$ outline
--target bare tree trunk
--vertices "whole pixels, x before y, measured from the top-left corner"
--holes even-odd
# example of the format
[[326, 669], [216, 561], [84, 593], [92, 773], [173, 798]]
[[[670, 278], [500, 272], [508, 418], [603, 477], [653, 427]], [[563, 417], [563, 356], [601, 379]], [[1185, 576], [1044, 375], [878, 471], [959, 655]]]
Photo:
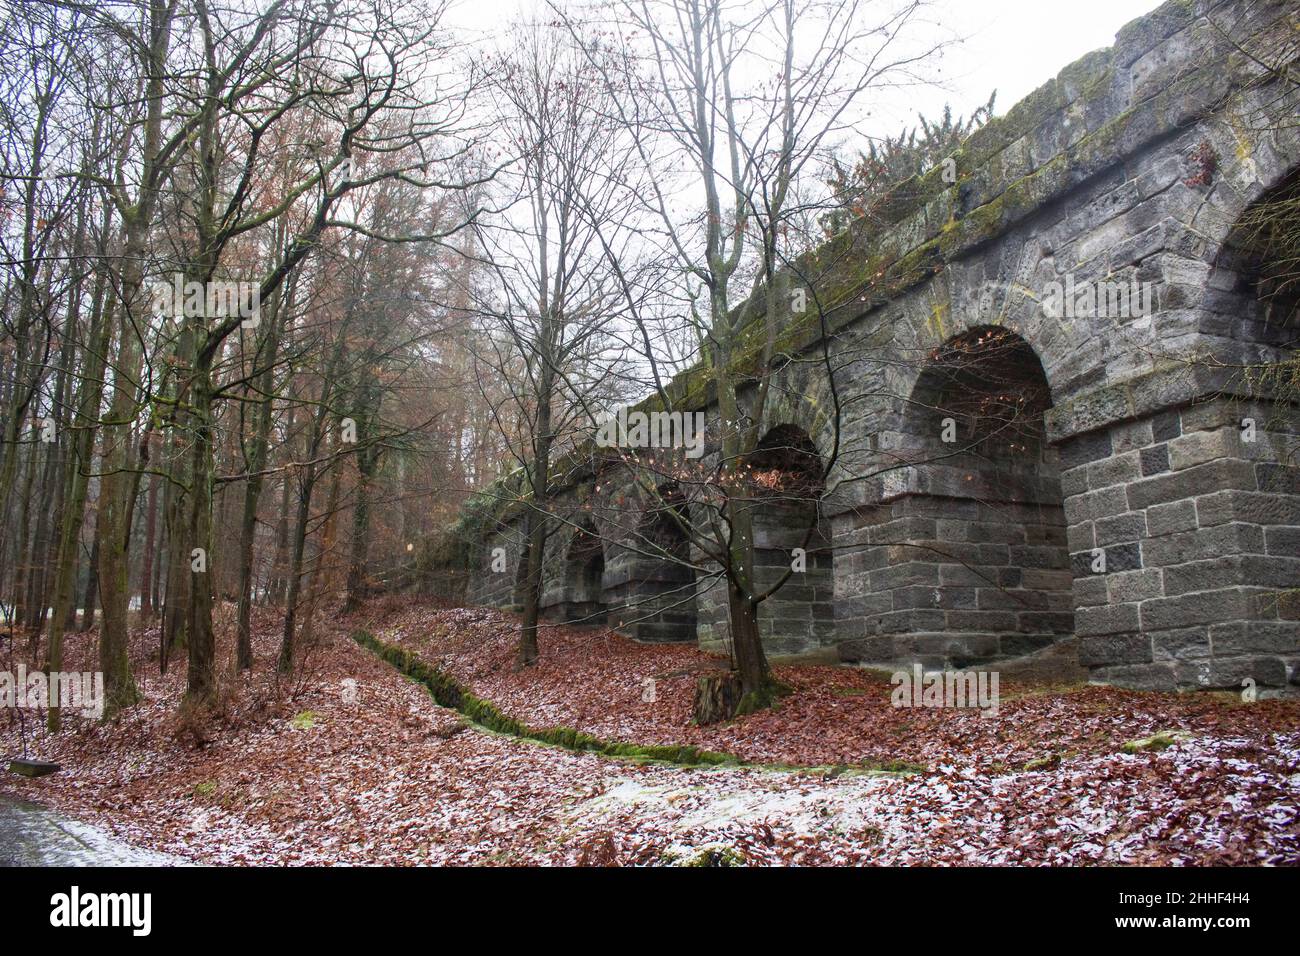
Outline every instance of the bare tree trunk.
[[368, 587], [366, 581], [370, 531], [370, 486], [374, 466], [358, 456], [358, 477], [353, 508], [353, 522], [344, 612], [354, 611], [361, 605], [368, 594]]
[[[552, 421], [551, 398], [553, 387], [553, 374], [548, 356], [539, 377], [539, 401], [534, 444], [533, 478], [532, 483], [533, 499], [528, 521], [527, 556], [527, 576], [524, 595], [523, 618], [516, 666], [522, 668], [532, 665], [539, 657], [538, 634], [544, 550], [548, 531], [547, 512], [550, 502], [549, 461], [552, 438]], [[549, 323], [543, 323], [543, 338], [549, 342]]]
[[[89, 557], [86, 584], [81, 604], [82, 612], [79, 631], [83, 633], [90, 630], [94, 625], [96, 617], [96, 604], [99, 591], [98, 571], [99, 553], [98, 532], [96, 530]], [[99, 513], [96, 509], [95, 524], [97, 529], [99, 518]]]
[[[191, 551], [186, 547], [185, 524], [185, 498], [183, 487], [169, 481], [163, 491], [165, 532], [167, 539], [167, 560], [165, 596], [160, 634], [160, 670], [166, 674], [172, 652], [185, 644], [184, 620], [189, 601]], [[183, 455], [179, 446], [179, 439], [174, 430], [169, 442], [171, 450], [167, 467], [173, 475], [184, 476]]]
[[340, 493], [342, 469], [336, 464], [327, 501], [326, 514], [317, 560], [311, 572], [310, 582], [307, 591], [307, 599], [300, 641], [303, 647], [311, 648], [314, 637], [314, 624], [320, 596], [329, 583], [329, 573], [326, 566], [332, 552], [335, 540], [337, 510]]
[[[280, 498], [276, 528], [276, 543], [272, 563], [271, 576], [268, 591], [273, 600], [283, 605], [287, 601], [288, 581], [288, 563], [290, 531], [291, 476], [287, 471], [281, 477]], [[294, 428], [295, 411], [292, 394], [287, 417], [286, 434], [291, 436]]]
[[216, 696], [215, 638], [212, 625], [213, 575], [215, 570], [210, 563], [212, 556], [213, 459], [212, 438], [212, 386], [210, 369], [202, 363], [195, 373], [193, 419], [195, 424], [190, 474], [191, 484], [187, 543], [191, 549], [190, 598], [187, 622], [187, 641], [188, 659], [186, 699], [205, 705], [212, 703]]
[[175, 7], [154, 0], [148, 11], [147, 44], [140, 48], [148, 80], [144, 92], [145, 111], [141, 132], [142, 164], [138, 199], [123, 216], [119, 284], [115, 290], [119, 302], [117, 346], [110, 411], [103, 429], [103, 475], [100, 486], [97, 532], [99, 590], [103, 616], [100, 638], [100, 663], [104, 676], [106, 718], [139, 700], [128, 657], [129, 523], [136, 483], [130, 440], [137, 412], [144, 346], [137, 334], [146, 311], [143, 292], [144, 265], [148, 258], [153, 215], [161, 188], [162, 172], [158, 165], [161, 153], [167, 56]]
[[285, 619], [277, 667], [281, 674], [291, 673], [295, 660], [295, 653], [297, 621], [297, 608], [301, 591], [305, 545], [310, 514], [310, 506], [315, 483], [315, 464], [308, 464], [301, 479], [291, 557], [287, 573], [287, 586], [285, 602]]
[[[356, 453], [357, 479], [353, 508], [353, 522], [344, 611], [356, 610], [368, 594], [367, 567], [371, 531], [370, 518], [370, 505], [371, 485], [379, 462], [380, 447], [371, 440]], [[364, 427], [368, 438], [374, 438], [369, 434], [379, 417], [378, 408], [371, 408], [380, 401], [377, 391], [367, 384], [360, 389], [361, 414], [357, 426]]]
[[[34, 554], [39, 556], [32, 578], [29, 602], [33, 610], [28, 623], [32, 630], [32, 658], [36, 659], [39, 648], [39, 640], [47, 609], [52, 606], [54, 577], [49, 571], [58, 565], [57, 535], [68, 489], [65, 472], [70, 446], [75, 440], [68, 430], [72, 418], [66, 412], [72, 367], [76, 357], [80, 308], [80, 278], [74, 283], [64, 332], [54, 396], [54, 415], [58, 429], [55, 444], [49, 449], [42, 481], [42, 499], [39, 509]], [[79, 214], [74, 248], [83, 249], [85, 240], [84, 213]]]
[[[77, 427], [65, 470], [66, 494], [57, 549], [55, 581], [47, 646], [50, 671], [62, 670], [62, 636], [76, 613], [74, 597], [78, 556], [93, 454], [95, 433], [92, 424], [97, 417], [103, 393], [103, 373], [111, 320], [105, 313], [105, 282], [101, 273], [94, 290], [88, 340], [90, 347], [86, 354], [76, 413]], [[59, 730], [59, 709], [52, 700], [48, 715], [49, 728], [53, 733]], [[92, 556], [91, 573], [93, 579], [94, 560]]]
[[[264, 357], [258, 356], [265, 364], [265, 371], [258, 377], [257, 390], [262, 397], [257, 407], [252, 448], [247, 458], [249, 474], [245, 487], [240, 527], [239, 556], [238, 611], [236, 665], [239, 671], [250, 670], [253, 665], [251, 638], [251, 609], [253, 601], [254, 553], [257, 513], [264, 482], [263, 472], [269, 458], [269, 441], [274, 412], [272, 392], [275, 362], [278, 356], [281, 323], [284, 310], [277, 308], [270, 316]], [[274, 306], [281, 300], [278, 296], [271, 301]]]
[[139, 589], [141, 619], [147, 621], [154, 617], [153, 586], [155, 559], [155, 538], [157, 533], [156, 522], [158, 499], [158, 489], [161, 479], [156, 475], [151, 475], [147, 495], [144, 548]]
[[[34, 656], [43, 628], [48, 607], [49, 574], [52, 552], [52, 527], [56, 526], [57, 515], [60, 511], [63, 487], [60, 447], [57, 443], [48, 449], [41, 477], [41, 492], [32, 550], [33, 567], [30, 573], [27, 600], [29, 611], [27, 625], [31, 631]], [[63, 401], [61, 395], [57, 403], [61, 407]]]
[[33, 510], [29, 505], [33, 497], [38, 461], [39, 437], [26, 450], [26, 459], [19, 511], [19, 521], [15, 549], [15, 573], [13, 589], [13, 619], [16, 626], [26, 620], [29, 613], [28, 600], [28, 583], [35, 555], [30, 549], [30, 518]]

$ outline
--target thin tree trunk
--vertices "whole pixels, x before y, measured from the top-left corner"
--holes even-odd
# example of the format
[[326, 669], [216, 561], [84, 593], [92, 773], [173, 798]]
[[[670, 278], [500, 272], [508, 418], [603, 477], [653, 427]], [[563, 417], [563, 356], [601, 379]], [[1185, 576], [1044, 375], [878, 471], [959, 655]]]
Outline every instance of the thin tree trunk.
[[300, 642], [303, 647], [310, 648], [314, 639], [314, 623], [321, 593], [327, 585], [329, 576], [326, 566], [333, 549], [337, 524], [336, 519], [341, 483], [342, 467], [336, 464], [327, 501], [324, 525], [322, 530], [318, 558], [312, 570], [307, 593], [307, 599]]
[[[51, 577], [49, 570], [57, 559], [54, 543], [55, 531], [58, 527], [66, 490], [64, 467], [70, 442], [67, 432], [69, 417], [65, 412], [71, 367], [75, 358], [79, 305], [79, 282], [73, 288], [73, 303], [69, 310], [61, 351], [55, 389], [53, 414], [58, 428], [55, 444], [48, 449], [42, 480], [42, 493], [33, 552], [37, 556], [31, 580], [29, 603], [32, 609], [28, 624], [32, 630], [32, 658], [36, 659], [40, 637], [47, 609], [51, 607]], [[84, 218], [80, 214], [76, 244], [79, 249], [84, 239]]]
[[[62, 638], [76, 614], [74, 596], [82, 525], [84, 521], [95, 436], [94, 425], [103, 394], [103, 374], [111, 321], [105, 314], [105, 281], [101, 272], [95, 284], [88, 338], [90, 347], [85, 356], [82, 380], [78, 397], [73, 445], [65, 470], [66, 491], [55, 564], [56, 574], [47, 642], [50, 671], [62, 670]], [[51, 702], [48, 718], [50, 730], [55, 733], [59, 728], [59, 709]], [[94, 560], [92, 556], [91, 573], [93, 578]]]
[[360, 607], [368, 593], [366, 581], [370, 530], [370, 470], [359, 456], [358, 461], [358, 476], [353, 511], [353, 522], [344, 612], [351, 612]]
[[154, 615], [153, 588], [155, 557], [156, 520], [160, 479], [158, 475], [150, 475], [147, 497], [144, 548], [139, 590], [140, 598], [140, 612], [142, 620], [147, 621], [152, 619]]
[[[370, 505], [371, 487], [379, 459], [379, 447], [372, 442], [357, 451], [356, 460], [358, 474], [353, 509], [353, 522], [344, 611], [354, 611], [368, 595], [367, 568], [371, 529], [370, 518]], [[367, 432], [379, 418], [379, 409], [369, 407], [379, 399], [374, 390], [366, 386], [361, 389], [361, 405], [363, 410], [360, 420], [365, 423]]]
[[[167, 562], [165, 596], [160, 634], [160, 670], [166, 674], [172, 652], [185, 643], [184, 623], [190, 588], [190, 550], [185, 547], [184, 517], [185, 495], [183, 486], [169, 481], [163, 491], [165, 532], [167, 539]], [[177, 430], [173, 429], [169, 442], [168, 472], [174, 476], [184, 476], [184, 459]]]
[[30, 550], [31, 514], [33, 510], [30, 506], [33, 495], [38, 462], [39, 428], [36, 439], [27, 448], [23, 484], [19, 506], [19, 516], [18, 531], [15, 548], [15, 572], [13, 588], [13, 622], [18, 626], [28, 618], [28, 582], [35, 554]]
[[[77, 604], [75, 597], [83, 528], [93, 462], [96, 433], [103, 394], [107, 358], [112, 339], [114, 319], [106, 272], [100, 268], [96, 273], [91, 299], [90, 318], [74, 416], [71, 446], [63, 469], [65, 490], [53, 563], [55, 571], [50, 604], [53, 610], [49, 621], [48, 648], [48, 671], [62, 670], [63, 634], [76, 626]], [[86, 589], [81, 603], [85, 611], [80, 630], [86, 631], [93, 625], [97, 556], [96, 546], [92, 546]], [[52, 700], [47, 716], [50, 730], [57, 733], [61, 713]], [[75, 317], [79, 310], [81, 284], [79, 279], [73, 286], [71, 315]], [[100, 234], [107, 235], [111, 224], [112, 208], [103, 211]], [[84, 224], [79, 222], [78, 232], [81, 237]]]
[[315, 464], [306, 465], [299, 492], [291, 559], [287, 575], [287, 590], [285, 602], [285, 618], [281, 647], [277, 663], [279, 673], [286, 674], [291, 672], [295, 661], [297, 610], [301, 588], [302, 571], [308, 522], [310, 517], [310, 505], [315, 482]]
[[163, 179], [157, 165], [161, 151], [164, 83], [171, 22], [175, 9], [156, 2], [149, 7], [148, 46], [143, 49], [149, 76], [143, 96], [146, 107], [141, 136], [142, 165], [138, 200], [124, 216], [120, 262], [117, 350], [109, 415], [103, 429], [103, 476], [101, 480], [97, 528], [99, 590], [103, 616], [100, 638], [100, 667], [104, 674], [105, 718], [139, 700], [128, 657], [129, 522], [137, 476], [133, 472], [131, 437], [139, 404], [143, 351], [138, 332], [146, 312], [143, 285], [154, 211]]
[[[215, 569], [211, 566], [212, 548], [213, 467], [212, 388], [210, 368], [200, 366], [195, 373], [192, 416], [195, 423], [190, 475], [191, 480], [188, 537], [191, 553], [190, 597], [187, 633], [188, 664], [186, 699], [206, 705], [212, 703], [216, 696], [215, 638], [212, 624], [213, 576]], [[195, 568], [195, 550], [202, 552], [196, 558], [202, 562], [201, 567]]]
[[[283, 606], [287, 599], [288, 581], [288, 572], [287, 565], [289, 550], [290, 524], [291, 476], [286, 470], [281, 479], [281, 490], [276, 529], [276, 543], [272, 562], [271, 579], [267, 590], [272, 599]], [[291, 393], [285, 434], [292, 436], [294, 427], [295, 412], [294, 397]]]
[[[548, 530], [545, 511], [549, 506], [549, 467], [551, 418], [549, 397], [541, 401], [538, 416], [533, 488], [535, 508], [529, 513], [527, 548], [527, 575], [525, 587], [522, 626], [516, 666], [521, 668], [529, 666], [536, 662], [540, 654], [537, 634], [540, 608], [543, 557]], [[544, 372], [543, 379], [550, 377]], [[549, 389], [543, 393], [549, 396]]]
[[281, 298], [277, 295], [271, 302], [275, 309], [270, 316], [264, 357], [258, 352], [258, 360], [264, 362], [265, 369], [258, 379], [256, 390], [263, 396], [257, 407], [252, 448], [247, 460], [249, 475], [245, 488], [240, 528], [239, 556], [238, 611], [236, 664], [238, 671], [249, 670], [253, 667], [251, 632], [251, 610], [253, 599], [254, 557], [257, 512], [264, 483], [263, 473], [269, 458], [270, 435], [274, 414], [272, 391], [275, 364], [278, 357], [281, 316], [289, 310], [275, 307]]
[[[96, 530], [95, 539], [92, 544], [88, 565], [88, 576], [81, 604], [82, 608], [82, 615], [79, 630], [84, 633], [90, 630], [94, 625], [95, 620], [97, 596], [99, 591], [98, 582], [99, 550], [98, 531]], [[95, 518], [96, 529], [99, 522], [99, 514], [97, 510]]]

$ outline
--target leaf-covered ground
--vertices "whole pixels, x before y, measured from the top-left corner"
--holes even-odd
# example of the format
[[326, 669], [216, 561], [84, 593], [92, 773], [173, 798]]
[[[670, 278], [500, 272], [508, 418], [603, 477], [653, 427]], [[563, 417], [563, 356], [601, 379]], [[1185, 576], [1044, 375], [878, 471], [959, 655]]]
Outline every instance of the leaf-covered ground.
[[[1300, 862], [1300, 702], [1240, 702], [1225, 695], [1156, 695], [1088, 687], [1055, 688], [1004, 684], [997, 717], [962, 711], [894, 709], [883, 676], [820, 665], [781, 667], [779, 676], [795, 690], [777, 709], [704, 730], [688, 724], [694, 678], [718, 662], [688, 646], [640, 646], [610, 634], [570, 628], [544, 629], [542, 663], [522, 675], [512, 668], [513, 619], [499, 612], [385, 600], [326, 628], [298, 678], [277, 683], [271, 669], [280, 623], [270, 613], [257, 617], [255, 675], [227, 682], [220, 715], [202, 720], [178, 716], [185, 662], [158, 675], [155, 630], [138, 635], [133, 652], [145, 702], [105, 725], [79, 721], [56, 739], [27, 727], [31, 752], [62, 762], [64, 772], [37, 780], [1, 776], [0, 791], [49, 805], [143, 847], [211, 863], [477, 864], [832, 863], [1220, 864]], [[356, 627], [415, 650], [532, 727], [571, 726], [610, 740], [693, 744], [755, 761], [816, 766], [817, 770], [689, 769], [612, 760], [481, 732], [348, 638]], [[1124, 754], [1123, 743], [1168, 729], [1186, 732], [1167, 749]], [[922, 768], [908, 775], [864, 773], [839, 767], [901, 762]], [[91, 664], [88, 640], [72, 636], [68, 667]], [[19, 749], [18, 723], [0, 715], [0, 747]], [[654, 678], [654, 701], [644, 700], [647, 677]]]

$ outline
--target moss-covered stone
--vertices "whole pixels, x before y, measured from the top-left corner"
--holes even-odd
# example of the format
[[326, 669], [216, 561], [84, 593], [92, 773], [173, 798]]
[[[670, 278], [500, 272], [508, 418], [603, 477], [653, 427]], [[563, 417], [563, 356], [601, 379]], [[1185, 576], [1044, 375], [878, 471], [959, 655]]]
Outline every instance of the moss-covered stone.
[[367, 632], [357, 631], [352, 636], [358, 643], [395, 667], [407, 677], [424, 686], [436, 702], [442, 706], [457, 710], [473, 723], [487, 730], [569, 750], [638, 761], [664, 763], [680, 766], [739, 766], [745, 763], [732, 755], [708, 751], [685, 745], [645, 745], [623, 742], [610, 742], [568, 727], [534, 728], [504, 714], [492, 703], [479, 698], [448, 674], [429, 664], [412, 651], [387, 644]]
[[1130, 754], [1151, 751], [1162, 751], [1189, 737], [1186, 732], [1170, 730], [1162, 730], [1148, 737], [1126, 742], [1122, 748], [1123, 752]]
[[[725, 766], [784, 771], [825, 772], [833, 768], [744, 761], [734, 755], [701, 749], [690, 745], [650, 745], [605, 740], [569, 727], [533, 728], [504, 714], [493, 704], [477, 697], [454, 678], [425, 661], [412, 651], [389, 644], [364, 631], [352, 634], [355, 641], [398, 669], [404, 675], [425, 687], [438, 704], [458, 711], [481, 729], [543, 744], [612, 758], [685, 767]], [[901, 760], [836, 766], [837, 774], [908, 773], [923, 771], [924, 767]], [[769, 690], [772, 701], [791, 692], [785, 685], [773, 682]]]
[[700, 848], [683, 862], [681, 866], [703, 868], [742, 867], [748, 863], [743, 852], [733, 847], [723, 846], [707, 846]]
[[786, 685], [775, 680], [769, 680], [767, 684], [758, 690], [752, 691], [742, 697], [737, 707], [735, 717], [740, 717], [772, 707], [782, 698], [792, 693], [792, 689]]

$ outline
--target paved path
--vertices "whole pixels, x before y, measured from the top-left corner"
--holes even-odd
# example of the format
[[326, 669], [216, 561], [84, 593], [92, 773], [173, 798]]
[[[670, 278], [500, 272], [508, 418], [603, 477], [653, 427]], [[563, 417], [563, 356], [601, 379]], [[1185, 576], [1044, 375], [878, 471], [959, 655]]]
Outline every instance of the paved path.
[[187, 860], [130, 846], [96, 827], [66, 818], [37, 805], [0, 795], [0, 866], [154, 866], [187, 865]]

